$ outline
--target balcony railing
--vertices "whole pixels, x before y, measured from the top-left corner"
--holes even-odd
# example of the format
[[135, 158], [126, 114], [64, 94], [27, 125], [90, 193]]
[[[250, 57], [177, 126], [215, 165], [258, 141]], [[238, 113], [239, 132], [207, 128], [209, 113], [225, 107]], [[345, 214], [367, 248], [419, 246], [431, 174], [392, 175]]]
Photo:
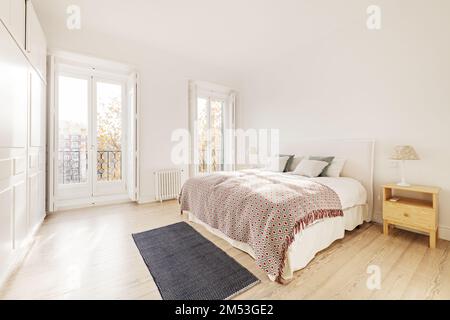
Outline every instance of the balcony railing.
[[82, 183], [86, 182], [87, 162], [87, 155], [86, 151], [59, 151], [59, 184], [67, 184]]
[[104, 151], [97, 151], [97, 181], [117, 181], [122, 179], [122, 155], [121, 151], [111, 151], [108, 150]]
[[[84, 183], [87, 181], [88, 163], [88, 155], [86, 151], [59, 151], [59, 184], [65, 184]], [[97, 172], [97, 181], [117, 181], [122, 179], [122, 155], [121, 151], [103, 150], [105, 151], [97, 151], [97, 164], [96, 168]]]

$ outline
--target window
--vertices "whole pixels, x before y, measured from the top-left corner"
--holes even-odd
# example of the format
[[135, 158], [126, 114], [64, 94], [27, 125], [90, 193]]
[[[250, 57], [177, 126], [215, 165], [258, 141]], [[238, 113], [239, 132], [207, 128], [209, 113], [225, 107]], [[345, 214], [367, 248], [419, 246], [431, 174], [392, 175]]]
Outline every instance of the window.
[[217, 99], [212, 99], [208, 97], [197, 97], [197, 119], [198, 133], [197, 137], [198, 149], [198, 165], [197, 172], [202, 173], [220, 171], [224, 171], [224, 150], [223, 139], [224, 133], [223, 116], [223, 112], [225, 105], [225, 101]]
[[210, 84], [200, 83], [191, 83], [191, 130], [193, 142], [193, 163], [192, 174], [196, 175], [234, 169], [234, 145], [233, 141], [234, 133], [234, 108], [235, 94], [229, 89]]
[[96, 197], [111, 196], [124, 196], [128, 194], [133, 199], [132, 191], [135, 179], [134, 166], [135, 153], [131, 121], [136, 119], [135, 115], [136, 105], [127, 95], [136, 89], [136, 78], [134, 74], [129, 77], [120, 72], [105, 72], [85, 66], [76, 66], [69, 63], [58, 63], [56, 68], [55, 105], [56, 124], [55, 137], [56, 144], [53, 152], [57, 152], [58, 156], [57, 166], [53, 169], [56, 177], [55, 192], [55, 197], [60, 204], [66, 201], [78, 201], [85, 203], [91, 203]]
[[96, 138], [97, 142], [97, 181], [120, 181], [122, 178], [122, 138], [123, 112], [122, 103], [123, 87], [121, 84], [102, 82], [96, 82], [97, 112], [97, 134]]
[[[88, 146], [86, 141], [88, 133], [88, 106], [89, 102], [88, 95], [89, 88], [87, 79], [79, 77], [67, 76], [60, 75], [58, 78], [59, 99], [58, 104], [59, 108], [58, 131], [59, 135], [58, 164], [58, 180], [59, 184], [67, 184], [86, 183], [88, 175]], [[82, 140], [84, 142], [77, 142]]]
[[[70, 184], [87, 183], [90, 168], [96, 168], [95, 173], [98, 182], [122, 181], [122, 136], [124, 116], [122, 99], [125, 83], [100, 81], [95, 78], [60, 75], [58, 79], [59, 115], [59, 125], [58, 129], [59, 135], [59, 171], [58, 180], [60, 184]], [[90, 163], [89, 152], [90, 131], [89, 126], [90, 119], [95, 119], [96, 145], [92, 141], [90, 146], [95, 146], [96, 154], [91, 156], [95, 163]], [[92, 104], [89, 89], [93, 85], [96, 102], [95, 109]]]

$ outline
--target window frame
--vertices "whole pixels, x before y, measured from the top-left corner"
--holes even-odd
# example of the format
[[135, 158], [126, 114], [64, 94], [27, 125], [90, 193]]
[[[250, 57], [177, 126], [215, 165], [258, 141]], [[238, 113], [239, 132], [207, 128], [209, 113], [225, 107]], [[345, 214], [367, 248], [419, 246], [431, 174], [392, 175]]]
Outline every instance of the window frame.
[[[222, 119], [222, 171], [232, 171], [235, 167], [235, 144], [234, 140], [235, 122], [235, 110], [236, 92], [230, 88], [206, 82], [190, 81], [190, 121], [189, 121], [191, 137], [191, 143], [190, 150], [191, 156], [190, 175], [193, 176], [212, 173], [211, 152], [210, 145], [208, 142], [207, 171], [203, 173], [199, 171], [198, 134], [196, 124], [198, 117], [198, 99], [203, 98], [207, 100], [208, 117], [208, 133], [210, 134], [211, 125], [210, 123], [211, 119], [210, 114], [212, 100], [217, 100], [223, 102]], [[212, 140], [208, 136], [208, 141]]]

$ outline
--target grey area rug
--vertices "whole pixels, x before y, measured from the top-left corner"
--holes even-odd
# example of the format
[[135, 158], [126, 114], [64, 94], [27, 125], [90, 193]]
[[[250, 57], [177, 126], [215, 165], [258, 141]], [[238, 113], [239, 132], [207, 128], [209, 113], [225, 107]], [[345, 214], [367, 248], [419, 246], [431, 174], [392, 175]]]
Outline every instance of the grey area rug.
[[229, 299], [259, 283], [261, 281], [211, 242], [206, 239], [185, 222], [181, 222], [160, 228], [132, 235], [134, 240], [164, 300], [218, 300]]

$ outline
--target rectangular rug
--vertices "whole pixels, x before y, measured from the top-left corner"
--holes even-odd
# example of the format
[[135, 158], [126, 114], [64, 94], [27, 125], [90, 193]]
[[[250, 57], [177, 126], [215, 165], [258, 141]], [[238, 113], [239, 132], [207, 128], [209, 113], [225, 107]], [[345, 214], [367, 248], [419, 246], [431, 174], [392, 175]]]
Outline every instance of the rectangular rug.
[[168, 300], [220, 300], [229, 299], [259, 283], [261, 281], [210, 241], [205, 238], [185, 222], [182, 222], [136, 234], [133, 234], [133, 238], [158, 288], [163, 299]]

